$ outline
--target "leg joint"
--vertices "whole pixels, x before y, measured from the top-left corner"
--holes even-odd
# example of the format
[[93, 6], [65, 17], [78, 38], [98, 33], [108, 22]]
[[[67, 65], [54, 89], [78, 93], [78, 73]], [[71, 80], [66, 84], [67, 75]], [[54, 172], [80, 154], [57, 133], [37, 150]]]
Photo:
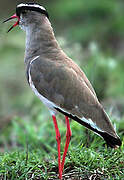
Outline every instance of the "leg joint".
[[56, 141], [59, 142], [61, 141], [61, 136], [59, 132], [56, 134]]

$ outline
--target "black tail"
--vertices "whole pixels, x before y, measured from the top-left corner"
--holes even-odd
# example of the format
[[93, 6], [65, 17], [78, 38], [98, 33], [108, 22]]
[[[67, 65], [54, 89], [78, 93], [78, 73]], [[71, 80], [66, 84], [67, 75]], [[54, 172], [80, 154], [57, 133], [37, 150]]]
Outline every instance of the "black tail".
[[56, 108], [55, 109], [60, 112], [66, 116], [67, 116], [72, 119], [76, 121], [82, 125], [98, 134], [103, 137], [104, 140], [106, 141], [107, 145], [111, 147], [112, 148], [114, 148], [118, 146], [121, 146], [122, 143], [119, 137], [117, 136], [115, 137], [111, 135], [106, 132], [100, 131], [99, 130], [94, 128], [87, 123], [83, 121], [76, 116], [74, 116], [70, 114], [67, 113], [67, 112], [60, 110], [62, 109]]
[[119, 137], [117, 136], [118, 137], [114, 137], [107, 133], [103, 132], [100, 133], [102, 134], [99, 133], [104, 139], [106, 141], [107, 145], [111, 147], [112, 148], [114, 148], [118, 146], [121, 146], [122, 143]]

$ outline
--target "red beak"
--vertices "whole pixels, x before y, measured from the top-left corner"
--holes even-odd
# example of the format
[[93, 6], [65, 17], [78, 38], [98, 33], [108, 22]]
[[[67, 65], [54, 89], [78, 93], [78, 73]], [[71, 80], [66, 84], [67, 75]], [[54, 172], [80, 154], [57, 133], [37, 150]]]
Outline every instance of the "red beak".
[[18, 25], [19, 25], [19, 21], [20, 19], [15, 13], [14, 15], [2, 22], [4, 23], [9, 21], [13, 19], [17, 19], [17, 21], [14, 25], [9, 28], [8, 32], [12, 30], [12, 29]]

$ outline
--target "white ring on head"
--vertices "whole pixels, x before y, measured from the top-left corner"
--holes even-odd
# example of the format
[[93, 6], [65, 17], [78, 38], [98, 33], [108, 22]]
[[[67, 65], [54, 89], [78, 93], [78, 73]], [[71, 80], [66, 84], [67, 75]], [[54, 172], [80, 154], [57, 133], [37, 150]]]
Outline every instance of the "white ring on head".
[[44, 7], [37, 4], [26, 4], [22, 3], [16, 6], [19, 7], [24, 7], [22, 6], [30, 7], [34, 7], [39, 8], [46, 11], [46, 9]]

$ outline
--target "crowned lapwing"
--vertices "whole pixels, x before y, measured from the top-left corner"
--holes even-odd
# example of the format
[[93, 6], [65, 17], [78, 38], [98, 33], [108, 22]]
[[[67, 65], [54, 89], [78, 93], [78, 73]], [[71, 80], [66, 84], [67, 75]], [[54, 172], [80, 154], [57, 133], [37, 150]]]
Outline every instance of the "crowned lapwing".
[[[6, 22], [17, 17], [17, 21], [9, 30], [18, 25], [26, 32], [26, 39], [25, 62], [26, 68], [27, 78], [29, 85], [42, 102], [47, 106], [52, 116], [56, 134], [56, 138], [58, 147], [58, 156], [59, 178], [62, 179], [62, 174], [64, 166], [65, 159], [69, 144], [71, 136], [71, 131], [69, 121], [69, 117], [87, 128], [93, 131], [99, 135], [104, 138], [108, 145], [113, 148], [121, 145], [120, 139], [116, 133], [114, 129], [108, 116], [101, 105], [98, 100], [95, 92], [91, 84], [84, 73], [77, 64], [74, 63], [63, 51], [58, 44], [56, 39], [50, 22], [48, 13], [45, 8], [38, 4], [34, 3], [20, 3], [16, 8], [16, 13], [8, 19], [3, 22]], [[59, 129], [57, 123], [56, 116], [58, 112], [62, 113], [65, 117], [66, 124], [67, 128], [66, 135], [66, 141], [63, 156], [61, 161], [60, 149], [60, 145], [61, 139]]]

